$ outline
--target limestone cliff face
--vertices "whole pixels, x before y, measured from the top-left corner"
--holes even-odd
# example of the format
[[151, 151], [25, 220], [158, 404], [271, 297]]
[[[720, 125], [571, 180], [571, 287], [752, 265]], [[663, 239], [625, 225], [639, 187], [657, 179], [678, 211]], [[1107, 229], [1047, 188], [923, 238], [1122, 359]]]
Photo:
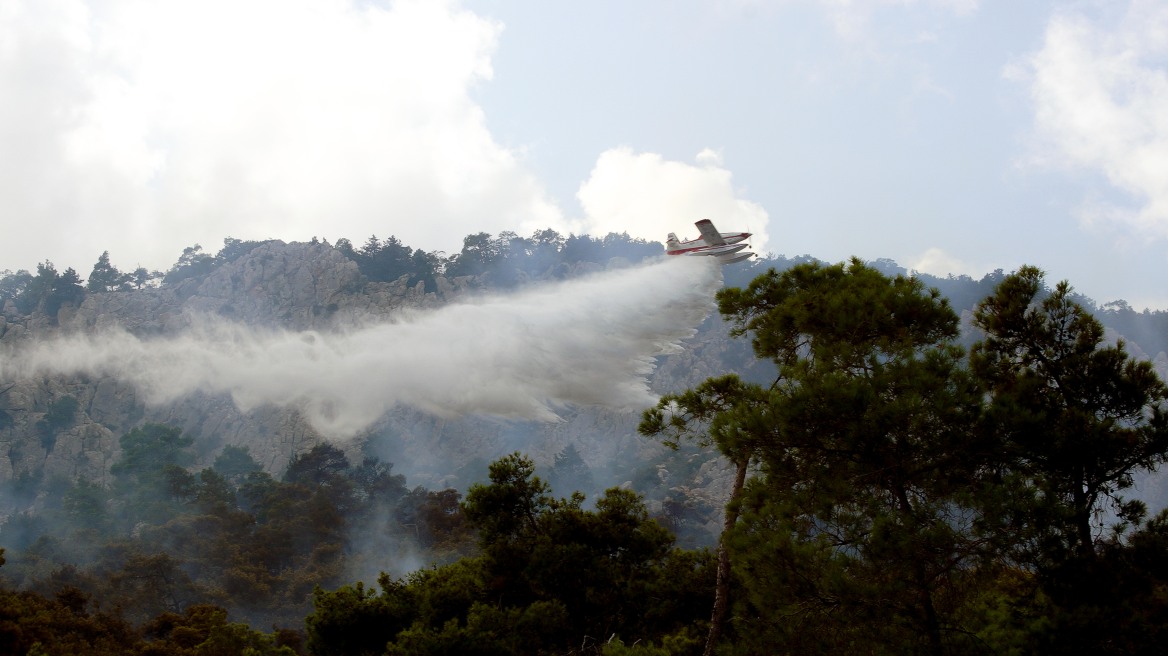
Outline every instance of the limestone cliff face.
[[[17, 380], [0, 384], [0, 482], [23, 476], [77, 478], [104, 481], [117, 454], [119, 436], [147, 420], [179, 426], [196, 438], [197, 450], [206, 461], [224, 444], [247, 444], [256, 458], [274, 471], [283, 467], [292, 455], [320, 439], [293, 411], [265, 407], [244, 415], [227, 398], [196, 395], [162, 406], [147, 406], [134, 388], [115, 379], [80, 376]], [[217, 316], [242, 323], [299, 330], [328, 328], [336, 321], [342, 307], [374, 313], [386, 312], [411, 300], [411, 291], [400, 285], [371, 285], [381, 306], [372, 306], [363, 292], [365, 285], [355, 263], [327, 244], [287, 244], [273, 241], [199, 279], [189, 279], [165, 288], [89, 294], [79, 307], [64, 306], [55, 318], [40, 315], [19, 316], [10, 304], [0, 322], [0, 346], [7, 351], [46, 337], [118, 327], [140, 336], [173, 334], [188, 326], [199, 315]], [[53, 404], [69, 397], [79, 402], [73, 419], [46, 426], [45, 418]]]
[[[337, 329], [356, 320], [375, 320], [405, 308], [432, 308], [448, 303], [482, 288], [485, 281], [473, 278], [436, 279], [436, 292], [426, 293], [421, 283], [410, 286], [404, 278], [392, 283], [366, 283], [355, 263], [327, 243], [293, 243], [269, 242], [206, 275], [156, 289], [88, 294], [79, 307], [64, 306], [56, 317], [18, 314], [10, 304], [0, 316], [0, 349], [11, 351], [45, 338], [119, 327], [141, 337], [177, 334], [201, 316], [210, 315], [240, 323], [296, 331]], [[194, 438], [200, 466], [209, 465], [224, 444], [247, 445], [254, 457], [270, 471], [279, 473], [294, 454], [306, 450], [322, 439], [296, 410], [267, 406], [243, 413], [225, 396], [194, 394], [163, 405], [148, 405], [134, 387], [110, 377], [51, 376], [0, 383], [0, 484], [22, 478], [44, 481], [81, 478], [108, 483], [110, 465], [117, 460], [119, 436], [145, 422], [160, 422], [179, 427]], [[644, 458], [660, 447], [635, 434], [639, 414], [585, 408], [565, 410], [562, 422], [549, 425], [478, 418], [443, 420], [408, 409], [395, 409], [367, 432], [342, 446], [356, 462], [363, 453], [375, 454], [411, 476], [411, 484], [462, 486], [485, 473], [485, 462], [517, 449], [531, 454], [539, 464], [550, 464], [554, 455], [573, 443], [591, 467], [607, 470], [613, 461]], [[662, 392], [685, 388], [724, 370], [727, 353], [734, 350], [716, 317], [692, 341], [694, 348], [660, 360], [653, 387]], [[76, 412], [65, 418], [51, 412], [67, 399], [76, 400]]]
[[[358, 321], [375, 321], [401, 310], [438, 307], [487, 288], [490, 281], [478, 278], [435, 279], [432, 293], [404, 278], [388, 283], [366, 283], [356, 264], [327, 243], [269, 242], [203, 276], [156, 289], [89, 294], [79, 306], [63, 306], [56, 316], [21, 315], [11, 303], [0, 309], [0, 355], [53, 336], [119, 327], [139, 336], [168, 336], [182, 331], [207, 314], [248, 325], [297, 331], [339, 329]], [[0, 375], [0, 490], [44, 488], [55, 480], [85, 479], [108, 484], [110, 466], [118, 459], [118, 437], [147, 421], [177, 426], [194, 438], [199, 466], [208, 466], [224, 445], [244, 445], [269, 472], [280, 474], [292, 457], [323, 440], [295, 409], [266, 406], [242, 413], [228, 397], [196, 393], [163, 405], [148, 405], [135, 387], [111, 377], [47, 376], [11, 381]], [[364, 433], [342, 445], [354, 462], [373, 454], [408, 476], [410, 485], [463, 487], [485, 475], [488, 462], [516, 450], [530, 454], [539, 466], [549, 467], [556, 455], [572, 444], [592, 469], [599, 487], [632, 483], [642, 491], [655, 484], [649, 503], [655, 509], [667, 498], [714, 509], [705, 517], [714, 533], [733, 472], [711, 451], [676, 455], [635, 433], [640, 413], [591, 408], [565, 408], [558, 423], [513, 422], [481, 417], [443, 419], [406, 408], [395, 408]], [[715, 314], [702, 325], [680, 353], [658, 358], [650, 386], [658, 393], [679, 391], [731, 370], [759, 382], [772, 380], [774, 370], [754, 359], [747, 339], [729, 339], [727, 325]], [[1129, 353], [1151, 359], [1160, 375], [1168, 379], [1168, 356], [1146, 354], [1129, 341]], [[585, 264], [548, 273], [556, 279], [598, 270], [599, 265]], [[26, 498], [18, 508], [13, 496], [0, 493], [0, 515], [30, 507]], [[1168, 498], [1158, 479], [1144, 482], [1153, 497]], [[962, 322], [970, 330], [968, 311]]]

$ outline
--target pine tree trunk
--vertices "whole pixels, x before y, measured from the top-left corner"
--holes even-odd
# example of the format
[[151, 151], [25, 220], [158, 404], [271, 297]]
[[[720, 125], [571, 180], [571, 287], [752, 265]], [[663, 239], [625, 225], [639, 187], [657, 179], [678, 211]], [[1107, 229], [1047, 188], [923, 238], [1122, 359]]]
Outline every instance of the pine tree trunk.
[[[914, 559], [913, 572], [919, 597], [919, 601], [923, 615], [925, 633], [929, 644], [929, 653], [935, 656], [941, 656], [944, 652], [944, 647], [941, 635], [940, 624], [932, 597], [932, 587], [924, 567], [924, 561], [920, 559]], [[895, 493], [899, 501], [901, 510], [907, 516], [913, 516], [913, 507], [908, 497], [907, 490], [902, 486], [895, 486]]]
[[1091, 506], [1088, 502], [1083, 480], [1085, 476], [1080, 465], [1075, 472], [1075, 482], [1072, 492], [1075, 517], [1075, 525], [1074, 530], [1077, 536], [1079, 554], [1084, 560], [1089, 562], [1096, 557], [1093, 539], [1093, 534], [1090, 522], [1091, 518]]
[[743, 488], [749, 459], [736, 462], [736, 474], [729, 501], [726, 507], [724, 525], [719, 541], [715, 596], [710, 628], [703, 656], [712, 656], [716, 645], [723, 631], [728, 609], [731, 573], [730, 560], [726, 542], [729, 533], [738, 520], [737, 502]]

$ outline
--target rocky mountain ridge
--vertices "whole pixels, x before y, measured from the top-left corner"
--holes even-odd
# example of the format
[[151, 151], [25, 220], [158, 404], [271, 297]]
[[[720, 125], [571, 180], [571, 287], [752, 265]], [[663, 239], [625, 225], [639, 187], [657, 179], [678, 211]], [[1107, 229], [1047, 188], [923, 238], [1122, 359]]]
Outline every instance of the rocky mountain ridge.
[[[430, 286], [403, 276], [392, 282], [367, 282], [356, 262], [328, 243], [288, 243], [268, 241], [206, 273], [157, 288], [87, 294], [79, 305], [65, 304], [52, 317], [38, 311], [22, 315], [9, 300], [0, 312], [0, 354], [11, 353], [31, 343], [61, 335], [90, 334], [117, 327], [141, 338], [175, 336], [206, 316], [255, 327], [325, 333], [356, 325], [387, 320], [397, 312], [433, 309], [491, 289], [490, 276], [434, 277]], [[228, 396], [197, 392], [167, 403], [149, 404], [135, 387], [111, 376], [41, 376], [0, 383], [0, 486], [33, 491], [56, 480], [84, 479], [108, 485], [110, 467], [119, 454], [118, 437], [145, 421], [175, 425], [194, 438], [200, 466], [208, 466], [224, 445], [244, 445], [269, 472], [280, 473], [293, 456], [325, 440], [297, 410], [268, 405], [242, 413]], [[635, 433], [640, 413], [593, 408], [562, 409], [562, 422], [547, 424], [480, 417], [444, 419], [407, 408], [394, 408], [366, 432], [340, 444], [354, 463], [371, 454], [406, 474], [411, 485], [464, 488], [485, 475], [487, 462], [512, 451], [524, 451], [546, 468], [570, 444], [595, 473], [598, 487], [632, 482], [639, 489], [657, 487], [651, 508], [670, 500], [719, 509], [729, 484], [729, 471], [715, 454], [672, 454]], [[658, 394], [683, 389], [730, 370], [766, 380], [768, 367], [754, 360], [747, 340], [729, 338], [726, 325], [715, 315], [707, 319], [681, 352], [658, 358], [649, 383]], [[1152, 360], [1162, 378], [1168, 378], [1168, 355], [1145, 353], [1138, 344], [1129, 343], [1129, 353]], [[605, 268], [585, 262], [546, 273], [545, 278], [573, 277]], [[36, 499], [0, 496], [0, 514], [36, 507]], [[520, 284], [540, 284], [539, 275], [524, 278]], [[963, 325], [971, 331], [969, 310], [963, 310]], [[618, 259], [607, 266], [620, 267], [630, 263]], [[1112, 342], [1122, 336], [1109, 329]]]
[[[334, 331], [356, 323], [384, 320], [399, 311], [435, 308], [483, 290], [488, 284], [482, 276], [436, 277], [429, 293], [421, 281], [411, 285], [406, 275], [394, 282], [366, 282], [355, 263], [329, 244], [268, 242], [202, 276], [157, 288], [88, 294], [79, 306], [63, 305], [54, 317], [38, 312], [21, 316], [9, 302], [0, 316], [0, 349], [9, 354], [33, 342], [61, 335], [90, 334], [117, 327], [143, 338], [173, 336], [207, 315], [251, 326], [294, 331]], [[325, 439], [296, 410], [267, 405], [242, 413], [227, 396], [196, 393], [168, 403], [149, 405], [138, 389], [112, 377], [42, 375], [0, 384], [0, 484], [44, 483], [56, 479], [83, 479], [109, 484], [109, 468], [118, 456], [118, 437], [146, 421], [175, 425], [194, 438], [200, 466], [208, 466], [224, 445], [244, 445], [267, 470], [280, 473], [292, 457]], [[353, 462], [374, 454], [408, 476], [411, 484], [462, 487], [485, 474], [485, 462], [519, 449], [545, 465], [569, 444], [575, 445], [590, 467], [605, 472], [621, 461], [642, 460], [662, 448], [636, 435], [639, 413], [623, 413], [597, 408], [565, 409], [562, 423], [544, 424], [483, 418], [442, 419], [404, 408], [394, 409], [366, 433], [341, 444]], [[749, 346], [740, 340], [731, 342], [717, 317], [709, 319], [684, 352], [659, 359], [651, 384], [658, 392], [685, 388], [721, 371], [728, 353], [749, 361]], [[67, 399], [75, 399], [75, 411], [63, 418], [60, 409]], [[568, 277], [602, 268], [586, 262]], [[706, 467], [707, 484], [722, 476]], [[597, 484], [620, 482], [601, 475]]]

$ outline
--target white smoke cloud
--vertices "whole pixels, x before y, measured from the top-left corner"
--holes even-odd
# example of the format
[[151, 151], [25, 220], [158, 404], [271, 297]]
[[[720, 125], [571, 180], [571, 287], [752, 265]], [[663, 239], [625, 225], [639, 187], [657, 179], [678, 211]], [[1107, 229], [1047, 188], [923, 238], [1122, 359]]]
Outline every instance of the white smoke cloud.
[[695, 165], [667, 160], [655, 153], [636, 153], [630, 148], [620, 147], [602, 153], [588, 179], [580, 187], [577, 196], [585, 212], [584, 232], [599, 234], [628, 231], [631, 235], [662, 242], [668, 232], [676, 232], [681, 238], [698, 236], [693, 222], [710, 218], [721, 231], [749, 231], [753, 233], [752, 244], [754, 252], [766, 253], [768, 214], [760, 205], [741, 198], [733, 186], [731, 172], [724, 168], [719, 154], [708, 149], [698, 154]]
[[0, 6], [0, 198], [7, 220], [0, 255], [4, 267], [32, 268], [30, 259], [50, 257], [83, 271], [106, 248], [117, 258], [135, 257], [151, 268], [166, 268], [188, 244], [214, 245], [226, 237], [306, 240], [313, 234], [331, 238], [394, 234], [413, 247], [455, 249], [463, 235], [484, 230], [495, 232], [529, 222], [545, 227], [559, 222], [560, 212], [512, 150], [495, 142], [480, 108], [470, 97], [475, 86], [492, 78], [491, 59], [503, 26], [464, 9], [454, 0], [401, 0], [387, 4], [350, 0], [5, 0]]
[[911, 271], [921, 272], [940, 277], [944, 277], [950, 274], [970, 274], [968, 273], [978, 270], [962, 259], [940, 248], [934, 247], [927, 249], [922, 253], [910, 259], [906, 266]]
[[1133, 197], [1137, 207], [1123, 208], [1092, 201], [1094, 207], [1083, 210], [1088, 219], [1103, 218], [1125, 222], [1146, 235], [1168, 236], [1168, 77], [1164, 64], [1168, 55], [1168, 7], [1162, 3], [1136, 0], [1121, 7], [1117, 15], [1099, 20], [1071, 10], [1056, 14], [1048, 24], [1042, 49], [1019, 65], [1009, 68], [1007, 76], [1029, 82], [1039, 142], [1036, 159], [1045, 164], [1084, 169], [1103, 174], [1111, 185]]
[[713, 308], [713, 295], [721, 280], [720, 266], [703, 258], [672, 258], [645, 266], [614, 271], [518, 293], [447, 306], [432, 312], [403, 316], [399, 320], [338, 333], [261, 331], [235, 324], [207, 320], [179, 337], [143, 339], [122, 331], [62, 338], [25, 348], [0, 361], [0, 380], [47, 374], [85, 374], [114, 377], [134, 384], [149, 403], [163, 403], [193, 392], [229, 394], [243, 412], [269, 403], [298, 409], [324, 436], [349, 437], [368, 427], [392, 407], [404, 405], [441, 416], [482, 414], [547, 421], [557, 421], [557, 409], [569, 405], [596, 405], [632, 411], [656, 402], [645, 377], [653, 371], [655, 357], [675, 350]]
[[[567, 218], [524, 162], [521, 149], [504, 146], [493, 137], [473, 91], [493, 77], [492, 59], [503, 31], [502, 24], [463, 8], [457, 0], [399, 0], [390, 4], [345, 0], [5, 0], [0, 6], [0, 203], [10, 220], [0, 244], [0, 268], [29, 268], [45, 257], [84, 273], [104, 249], [122, 266], [170, 267], [184, 247], [200, 243], [211, 251], [224, 238], [306, 240], [314, 235], [334, 239], [394, 235], [415, 249], [457, 251], [465, 234], [516, 230], [523, 234], [550, 227], [565, 232], [621, 231], [657, 241], [705, 216], [731, 224], [746, 222], [761, 233], [766, 214], [755, 204], [739, 200], [721, 163], [703, 160], [698, 167], [618, 150], [601, 155], [592, 178], [581, 189], [586, 218]], [[605, 181], [633, 164], [637, 186], [620, 189]], [[635, 201], [638, 213], [620, 212], [625, 224], [608, 211]]]

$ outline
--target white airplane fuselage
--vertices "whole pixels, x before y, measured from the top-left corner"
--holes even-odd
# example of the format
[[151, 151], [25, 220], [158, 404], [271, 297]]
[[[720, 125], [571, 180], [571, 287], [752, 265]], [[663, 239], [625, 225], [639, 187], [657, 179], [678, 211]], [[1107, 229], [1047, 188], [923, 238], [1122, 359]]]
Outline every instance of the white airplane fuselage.
[[[727, 252], [734, 252], [746, 247], [746, 244], [739, 244], [751, 236], [751, 233], [720, 233], [725, 244], [721, 245], [710, 245], [701, 237], [691, 240], [674, 242], [671, 239], [667, 246], [667, 255], [714, 255]], [[730, 251], [720, 250], [731, 246], [736, 247]]]
[[752, 233], [744, 232], [717, 232], [710, 220], [706, 219], [695, 223], [703, 235], [693, 240], [680, 241], [674, 233], [669, 233], [666, 248], [666, 255], [704, 256], [714, 256], [724, 263], [730, 263], [740, 261], [751, 257], [754, 253], [738, 253], [748, 245], [742, 243], [750, 237]]

